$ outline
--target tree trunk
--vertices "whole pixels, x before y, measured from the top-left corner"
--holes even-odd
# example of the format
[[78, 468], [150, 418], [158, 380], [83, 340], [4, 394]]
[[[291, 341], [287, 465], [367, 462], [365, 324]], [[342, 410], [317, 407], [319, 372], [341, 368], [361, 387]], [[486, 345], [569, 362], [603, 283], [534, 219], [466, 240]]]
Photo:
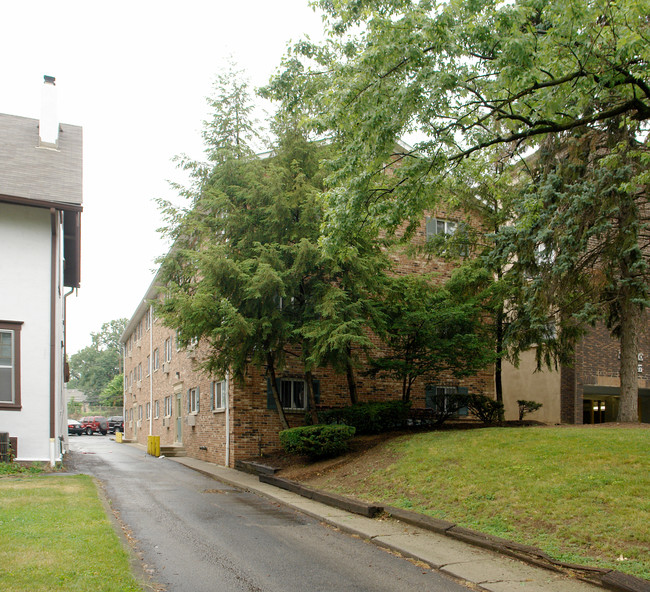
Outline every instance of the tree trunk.
[[316, 407], [316, 403], [314, 393], [314, 388], [313, 375], [311, 371], [305, 371], [305, 377], [307, 388], [307, 395], [309, 411], [312, 423], [314, 425], [318, 424], [318, 417]]
[[349, 392], [350, 400], [352, 405], [358, 404], [358, 397], [354, 372], [354, 369], [351, 360], [351, 348], [348, 347], [348, 358], [346, 364], [346, 373]]
[[621, 298], [620, 311], [621, 316], [620, 329], [620, 398], [617, 422], [634, 423], [639, 423], [638, 408], [638, 344], [637, 340], [640, 317], [639, 307], [632, 301], [630, 296], [626, 294]]
[[283, 429], [290, 429], [281, 403], [280, 396], [277, 387], [277, 382], [273, 357], [269, 354], [267, 357], [267, 368], [270, 376], [272, 392], [278, 415]]

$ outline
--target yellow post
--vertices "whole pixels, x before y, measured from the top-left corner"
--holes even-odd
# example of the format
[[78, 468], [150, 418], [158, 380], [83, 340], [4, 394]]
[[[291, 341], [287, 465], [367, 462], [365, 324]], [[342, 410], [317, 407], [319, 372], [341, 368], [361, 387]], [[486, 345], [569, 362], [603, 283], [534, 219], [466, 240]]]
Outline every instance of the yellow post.
[[122, 443], [123, 434], [120, 431], [116, 431], [115, 434], [115, 441], [118, 443]]
[[158, 457], [160, 456], [160, 436], [147, 436], [147, 454]]

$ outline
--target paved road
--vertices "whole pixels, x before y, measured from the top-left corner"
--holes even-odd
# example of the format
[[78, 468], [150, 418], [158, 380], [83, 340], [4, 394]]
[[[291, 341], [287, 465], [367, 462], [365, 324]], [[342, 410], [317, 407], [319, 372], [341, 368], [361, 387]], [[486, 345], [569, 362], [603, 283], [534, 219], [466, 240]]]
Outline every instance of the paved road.
[[154, 568], [153, 579], [170, 592], [313, 592], [401, 592], [409, 590], [442, 592], [467, 592], [467, 588], [442, 575], [392, 555], [370, 544], [322, 525], [313, 519], [250, 493], [241, 491], [205, 476], [167, 459], [158, 459], [148, 456], [138, 448], [117, 444], [106, 436], [70, 436], [70, 464], [74, 470], [94, 475], [102, 481], [113, 506], [132, 532], [145, 563]]

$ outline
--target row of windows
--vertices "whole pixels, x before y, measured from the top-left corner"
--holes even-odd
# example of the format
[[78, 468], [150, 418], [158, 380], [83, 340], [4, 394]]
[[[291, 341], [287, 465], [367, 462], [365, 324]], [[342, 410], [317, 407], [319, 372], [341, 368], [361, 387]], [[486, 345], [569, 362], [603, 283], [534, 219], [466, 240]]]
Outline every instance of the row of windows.
[[[211, 410], [217, 411], [226, 409], [227, 385], [226, 379], [219, 381], [213, 381], [210, 386], [210, 402]], [[187, 390], [187, 409], [189, 413], [198, 413], [200, 410], [200, 394], [199, 387], [194, 387]], [[163, 398], [164, 412], [164, 417], [171, 417], [173, 408], [173, 396], [170, 395]], [[160, 418], [160, 401], [156, 400], [153, 407], [154, 415], [154, 419]], [[144, 407], [144, 416], [148, 421], [151, 417], [151, 405], [148, 401]], [[141, 404], [137, 409], [137, 413], [136, 417], [141, 420], [143, 417], [143, 407]], [[133, 409], [129, 409], [127, 420], [133, 421]]]

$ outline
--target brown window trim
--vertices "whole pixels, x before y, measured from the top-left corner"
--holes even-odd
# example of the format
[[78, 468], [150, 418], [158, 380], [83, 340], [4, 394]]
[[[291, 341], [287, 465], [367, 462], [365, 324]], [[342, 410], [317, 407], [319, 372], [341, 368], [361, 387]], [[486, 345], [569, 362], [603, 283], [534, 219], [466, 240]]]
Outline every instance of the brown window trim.
[[12, 410], [19, 411], [22, 409], [21, 402], [21, 372], [20, 353], [21, 349], [20, 345], [20, 334], [23, 322], [19, 321], [10, 321], [0, 320], [0, 329], [10, 330], [14, 332], [14, 362], [15, 366], [14, 383], [14, 403], [0, 402], [0, 410]]

